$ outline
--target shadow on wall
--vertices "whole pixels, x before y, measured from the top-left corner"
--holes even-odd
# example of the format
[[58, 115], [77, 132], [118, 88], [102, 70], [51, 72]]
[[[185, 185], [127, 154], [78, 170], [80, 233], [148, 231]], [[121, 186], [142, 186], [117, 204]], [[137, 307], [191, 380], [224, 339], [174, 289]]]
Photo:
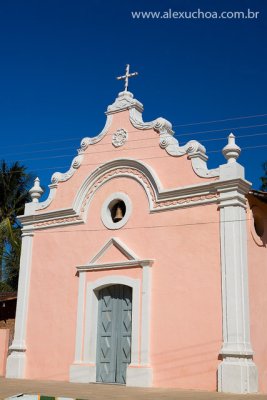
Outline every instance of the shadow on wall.
[[220, 362], [218, 354], [219, 354], [221, 348], [222, 342], [221, 340], [215, 340], [204, 343], [200, 343], [195, 345], [173, 349], [157, 353], [153, 357], [152, 363], [155, 369], [160, 371], [160, 374], [164, 374], [163, 378], [158, 377], [159, 385], [166, 385], [166, 383], [173, 380], [177, 382], [178, 377], [182, 379], [199, 376], [201, 381], [202, 380], [201, 376], [208, 374], [214, 374], [214, 384], [216, 384], [216, 375], [213, 370], [217, 370], [218, 363]]

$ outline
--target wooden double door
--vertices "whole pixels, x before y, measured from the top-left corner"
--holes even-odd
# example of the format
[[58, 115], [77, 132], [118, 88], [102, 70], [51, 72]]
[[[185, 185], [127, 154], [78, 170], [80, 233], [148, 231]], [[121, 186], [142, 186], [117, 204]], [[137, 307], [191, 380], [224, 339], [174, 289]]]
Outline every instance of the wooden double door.
[[99, 382], [126, 384], [126, 372], [127, 366], [131, 361], [131, 345], [132, 323], [132, 289], [124, 285], [113, 285], [104, 288], [98, 292], [98, 297], [99, 301], [98, 308], [97, 350], [96, 380]]

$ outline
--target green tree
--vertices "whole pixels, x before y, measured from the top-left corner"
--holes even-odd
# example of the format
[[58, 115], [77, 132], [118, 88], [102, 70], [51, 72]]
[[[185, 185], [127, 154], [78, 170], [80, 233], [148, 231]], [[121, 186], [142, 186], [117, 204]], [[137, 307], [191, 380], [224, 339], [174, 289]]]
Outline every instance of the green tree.
[[262, 166], [264, 171], [264, 177], [263, 175], [260, 179], [262, 183], [260, 190], [261, 189], [263, 191], [267, 191], [267, 161], [265, 161]]
[[16, 290], [17, 286], [19, 267], [19, 263], [21, 244], [21, 226], [16, 216], [23, 214], [25, 203], [31, 200], [28, 190], [32, 181], [31, 175], [26, 172], [26, 167], [15, 162], [9, 166], [5, 161], [1, 161], [0, 164], [0, 282], [2, 282], [0, 289], [10, 287], [10, 290]]

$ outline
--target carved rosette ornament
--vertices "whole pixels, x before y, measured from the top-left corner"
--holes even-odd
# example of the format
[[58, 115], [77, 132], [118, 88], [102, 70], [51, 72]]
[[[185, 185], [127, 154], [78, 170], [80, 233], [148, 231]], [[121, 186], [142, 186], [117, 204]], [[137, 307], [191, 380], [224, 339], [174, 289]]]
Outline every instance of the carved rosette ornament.
[[119, 129], [113, 134], [112, 139], [112, 143], [114, 147], [119, 147], [124, 145], [128, 138], [128, 133], [123, 129]]

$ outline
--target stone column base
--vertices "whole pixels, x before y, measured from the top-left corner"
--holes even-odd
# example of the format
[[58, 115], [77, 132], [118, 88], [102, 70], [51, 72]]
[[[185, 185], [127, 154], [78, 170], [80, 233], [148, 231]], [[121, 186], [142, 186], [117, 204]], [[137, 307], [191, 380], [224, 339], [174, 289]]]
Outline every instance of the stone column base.
[[255, 364], [252, 359], [243, 358], [226, 357], [218, 367], [218, 391], [222, 392], [231, 393], [237, 393], [241, 394], [252, 393], [258, 393], [258, 375], [257, 368]]
[[127, 369], [126, 380], [126, 386], [139, 387], [152, 387], [153, 372], [152, 368], [148, 367], [138, 366], [133, 366], [129, 365]]
[[85, 364], [74, 364], [70, 366], [70, 370], [69, 377], [70, 382], [83, 383], [91, 383], [96, 382], [96, 366], [92, 364], [91, 365]]
[[25, 367], [26, 363], [26, 356], [25, 351], [14, 351], [7, 357], [6, 370], [6, 378], [24, 378]]

